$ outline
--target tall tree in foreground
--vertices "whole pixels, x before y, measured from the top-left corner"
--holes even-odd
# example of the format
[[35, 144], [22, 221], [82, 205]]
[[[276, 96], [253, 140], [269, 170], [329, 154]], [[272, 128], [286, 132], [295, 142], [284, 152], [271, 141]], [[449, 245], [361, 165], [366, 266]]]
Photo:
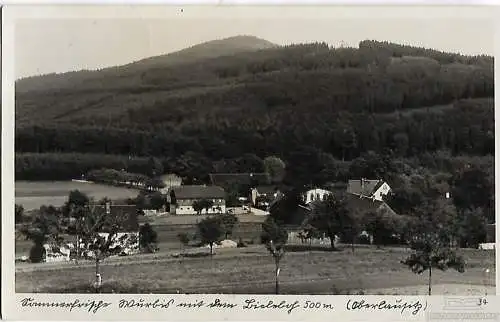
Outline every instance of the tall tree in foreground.
[[409, 257], [401, 262], [403, 264], [409, 267], [415, 274], [421, 274], [428, 270], [428, 295], [431, 295], [432, 291], [432, 272], [433, 268], [445, 271], [450, 268], [454, 269], [461, 273], [465, 272], [465, 262], [462, 256], [458, 256], [455, 251], [450, 248], [446, 243], [445, 245], [439, 235], [439, 234], [428, 233], [414, 240], [410, 243], [413, 252]]
[[351, 219], [345, 194], [338, 193], [340, 194], [333, 194], [328, 196], [326, 200], [314, 203], [311, 215], [307, 220], [310, 225], [316, 228], [319, 232], [323, 233], [330, 238], [331, 248], [332, 250], [336, 250], [335, 241], [336, 236], [340, 235], [344, 230], [350, 226]]
[[223, 230], [220, 223], [219, 219], [215, 217], [208, 217], [200, 221], [198, 224], [197, 224], [202, 243], [209, 244], [210, 248], [210, 255], [213, 256], [213, 244], [219, 241], [223, 233]]
[[155, 252], [155, 251], [157, 247], [157, 233], [149, 223], [146, 223], [140, 227], [139, 232], [139, 245], [142, 250], [147, 252], [150, 253]]
[[238, 222], [238, 217], [234, 214], [230, 214], [229, 213], [225, 214], [219, 215], [220, 224], [224, 234], [226, 240], [231, 235], [233, 231], [235, 226]]
[[[82, 241], [86, 245], [88, 250], [92, 251], [95, 262], [96, 292], [99, 292], [102, 281], [100, 270], [100, 264], [105, 258], [115, 254], [119, 254], [127, 245], [123, 245], [123, 240], [118, 240], [117, 234], [120, 229], [122, 220], [118, 216], [114, 216], [101, 206], [89, 205], [83, 208], [83, 215], [80, 219], [77, 227], [78, 235], [82, 237]], [[134, 243], [134, 240], [128, 240], [129, 243]]]
[[266, 246], [266, 247], [275, 260], [275, 293], [279, 295], [279, 285], [280, 263], [281, 260], [284, 255], [284, 247], [287, 242], [288, 238], [288, 234], [286, 230], [277, 223], [272, 217], [268, 217], [263, 225], [262, 241]]

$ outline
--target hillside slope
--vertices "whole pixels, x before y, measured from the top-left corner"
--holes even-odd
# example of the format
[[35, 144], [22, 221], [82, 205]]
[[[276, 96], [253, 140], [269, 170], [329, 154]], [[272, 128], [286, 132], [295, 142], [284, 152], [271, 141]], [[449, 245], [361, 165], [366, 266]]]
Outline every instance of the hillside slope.
[[[274, 116], [283, 112], [288, 115], [292, 105], [294, 113], [304, 113], [308, 115], [331, 114], [338, 111], [380, 113], [439, 104], [448, 104], [459, 98], [488, 97], [493, 91], [493, 66], [491, 57], [468, 57], [377, 42], [362, 42], [359, 49], [347, 48], [333, 49], [324, 44], [307, 44], [273, 48], [251, 52], [247, 51], [208, 59], [207, 51], [215, 55], [228, 52], [229, 48], [252, 48], [272, 45], [266, 42], [252, 42], [246, 47], [240, 44], [249, 38], [244, 37], [205, 43], [180, 52], [98, 72], [80, 72], [30, 79], [34, 84], [37, 79], [40, 88], [49, 86], [54, 88], [27, 92], [26, 80], [20, 81], [17, 87], [16, 116], [17, 125], [67, 123], [87, 125], [94, 124], [119, 127], [155, 123], [182, 125], [186, 119], [214, 119], [238, 117], [245, 113]], [[55, 82], [52, 77], [61, 77]], [[421, 90], [428, 92], [422, 96]]]
[[243, 52], [250, 52], [262, 49], [274, 48], [276, 45], [268, 41], [252, 36], [235, 36], [233, 37], [210, 41], [203, 43], [172, 53], [143, 59], [126, 65], [107, 68], [96, 71], [91, 71], [87, 70], [29, 77], [21, 79], [16, 82], [16, 92], [21, 93], [32, 91], [60, 90], [64, 88], [75, 89], [81, 86], [94, 82], [99, 82], [99, 78], [106, 78], [106, 82], [112, 82], [118, 78], [125, 77], [133, 77], [135, 73], [140, 73], [146, 69], [172, 66], [176, 65], [196, 62], [211, 58], [222, 56], [232, 55]]
[[[66, 167], [65, 176], [78, 175], [93, 167], [106, 167], [99, 161], [80, 160], [79, 154], [137, 156], [155, 156], [163, 160], [164, 168], [190, 178], [203, 179], [215, 169], [262, 172], [262, 159], [269, 155], [279, 155], [287, 164], [287, 180], [299, 184], [344, 180], [349, 176], [376, 177], [395, 170], [375, 164], [381, 160], [413, 160], [410, 167], [452, 168], [450, 160], [459, 156], [491, 158], [494, 153], [494, 98], [493, 57], [483, 56], [472, 57], [376, 41], [362, 41], [357, 48], [332, 48], [324, 43], [301, 44], [242, 52], [165, 66], [154, 62], [161, 58], [93, 73], [99, 76], [87, 81], [68, 81], [69, 86], [51, 90], [18, 92], [16, 104], [16, 152], [20, 153], [16, 165], [16, 177], [48, 179], [55, 174], [53, 166]], [[432, 160], [444, 154], [447, 163]], [[396, 171], [409, 171], [399, 164]]]

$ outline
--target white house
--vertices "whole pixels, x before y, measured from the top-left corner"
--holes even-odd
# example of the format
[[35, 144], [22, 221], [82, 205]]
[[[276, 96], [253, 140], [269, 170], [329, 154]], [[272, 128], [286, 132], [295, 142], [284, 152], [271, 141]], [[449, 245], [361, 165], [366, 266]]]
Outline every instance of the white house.
[[385, 181], [381, 180], [369, 180], [362, 178], [359, 180], [349, 180], [347, 188], [347, 193], [355, 195], [362, 197], [369, 198], [374, 200], [383, 201], [383, 197], [387, 195], [391, 192], [391, 187]]
[[170, 196], [171, 204], [171, 208], [170, 210], [171, 214], [182, 215], [193, 215], [198, 214], [194, 206], [195, 202], [200, 202], [204, 200], [211, 201], [211, 207], [202, 209], [200, 214], [209, 214], [226, 213], [225, 195], [225, 190], [217, 186], [185, 185], [184, 186], [172, 187]]
[[319, 201], [326, 200], [327, 196], [332, 194], [332, 192], [324, 189], [319, 188], [315, 188], [307, 191], [304, 193], [303, 198], [304, 202], [306, 205], [314, 201]]

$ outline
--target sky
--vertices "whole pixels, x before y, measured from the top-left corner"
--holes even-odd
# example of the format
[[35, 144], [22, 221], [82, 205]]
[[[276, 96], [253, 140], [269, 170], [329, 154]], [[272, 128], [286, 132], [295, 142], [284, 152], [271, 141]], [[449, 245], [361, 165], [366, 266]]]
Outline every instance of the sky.
[[243, 18], [239, 15], [218, 17], [212, 16], [190, 16], [165, 19], [159, 17], [125, 18], [121, 19], [100, 17], [37, 19], [18, 19], [15, 24], [15, 67], [16, 79], [23, 77], [49, 73], [100, 68], [126, 64], [144, 58], [173, 52], [202, 42], [239, 35], [252, 35], [280, 45], [286, 44], [323, 41], [335, 46], [357, 46], [359, 41], [369, 39], [413, 45], [466, 54], [483, 54], [494, 55], [494, 25], [492, 20], [475, 17], [467, 18], [450, 15], [446, 17], [434, 16], [415, 18], [405, 16], [385, 18], [377, 17], [329, 17], [325, 15], [320, 17], [304, 16], [280, 16], [279, 11], [274, 15], [268, 14], [261, 17], [255, 16]]

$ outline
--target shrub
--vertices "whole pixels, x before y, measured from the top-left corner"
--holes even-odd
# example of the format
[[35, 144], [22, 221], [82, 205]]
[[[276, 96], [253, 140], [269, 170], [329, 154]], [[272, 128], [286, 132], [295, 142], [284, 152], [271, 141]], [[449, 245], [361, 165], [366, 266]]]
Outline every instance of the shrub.
[[43, 246], [44, 245], [36, 244], [30, 249], [29, 258], [32, 263], [39, 263], [43, 261], [45, 254], [45, 250]]
[[187, 246], [188, 245], [190, 241], [189, 237], [187, 233], [181, 232], [183, 233], [179, 233], [177, 236], [180, 242], [185, 246]]
[[358, 237], [358, 240], [357, 240], [359, 244], [363, 244], [368, 245], [370, 244], [370, 237], [366, 235], [362, 235]]
[[247, 247], [247, 246], [242, 239], [243, 238], [240, 238], [237, 244], [237, 247], [240, 248]]

